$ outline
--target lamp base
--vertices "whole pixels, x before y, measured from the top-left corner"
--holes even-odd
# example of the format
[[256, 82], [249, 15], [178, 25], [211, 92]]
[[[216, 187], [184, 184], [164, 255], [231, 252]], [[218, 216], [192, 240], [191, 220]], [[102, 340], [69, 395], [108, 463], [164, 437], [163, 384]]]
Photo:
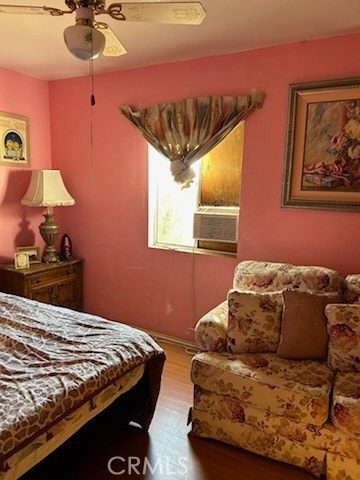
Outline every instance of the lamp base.
[[55, 252], [49, 251], [48, 247], [47, 246], [42, 257], [42, 261], [45, 263], [52, 263], [61, 261], [59, 259], [59, 257], [55, 250]]
[[52, 212], [44, 214], [45, 220], [39, 227], [40, 233], [43, 239], [47, 246], [46, 246], [43, 257], [42, 256], [42, 261], [46, 263], [51, 263], [58, 262], [59, 258], [56, 251], [55, 244], [58, 235], [59, 229], [58, 224], [54, 221]]

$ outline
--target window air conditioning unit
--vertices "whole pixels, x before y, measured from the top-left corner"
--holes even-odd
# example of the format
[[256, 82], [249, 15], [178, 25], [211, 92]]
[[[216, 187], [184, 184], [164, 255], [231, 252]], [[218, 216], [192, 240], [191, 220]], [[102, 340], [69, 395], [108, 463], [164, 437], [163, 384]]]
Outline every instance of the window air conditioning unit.
[[239, 208], [235, 207], [199, 207], [194, 216], [193, 237], [200, 240], [217, 241], [232, 243], [237, 243], [238, 235], [238, 226]]

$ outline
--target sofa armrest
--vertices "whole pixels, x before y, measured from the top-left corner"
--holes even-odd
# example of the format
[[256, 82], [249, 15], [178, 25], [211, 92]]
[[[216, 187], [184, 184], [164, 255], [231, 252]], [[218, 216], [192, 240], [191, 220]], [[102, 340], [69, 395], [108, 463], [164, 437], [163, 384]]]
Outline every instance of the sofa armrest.
[[344, 299], [346, 303], [350, 303], [351, 304], [356, 303], [360, 303], [360, 274], [350, 274], [352, 275], [348, 275], [345, 279], [345, 284]]
[[195, 328], [195, 337], [198, 347], [202, 350], [207, 351], [222, 352], [225, 348], [227, 334], [228, 316], [228, 304], [226, 300], [204, 315], [198, 322]]
[[360, 372], [359, 352], [360, 340], [360, 304], [328, 304], [325, 308], [325, 312], [327, 319], [327, 331], [329, 336], [328, 347], [328, 352], [327, 363], [329, 367], [336, 371], [340, 371], [344, 372], [355, 371]]

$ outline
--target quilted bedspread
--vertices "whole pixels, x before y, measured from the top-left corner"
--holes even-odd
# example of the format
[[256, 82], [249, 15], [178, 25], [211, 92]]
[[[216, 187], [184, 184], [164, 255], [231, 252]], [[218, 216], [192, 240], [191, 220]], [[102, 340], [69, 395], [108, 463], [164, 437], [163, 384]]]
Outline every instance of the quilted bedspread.
[[[163, 351], [151, 337], [143, 332], [120, 323], [106, 320], [100, 317], [40, 303], [12, 295], [0, 293], [0, 466], [7, 457], [76, 408], [121, 376], [142, 363], [157, 360], [160, 376], [164, 357]], [[153, 395], [153, 403], [156, 402], [160, 380], [158, 378], [157, 389]]]

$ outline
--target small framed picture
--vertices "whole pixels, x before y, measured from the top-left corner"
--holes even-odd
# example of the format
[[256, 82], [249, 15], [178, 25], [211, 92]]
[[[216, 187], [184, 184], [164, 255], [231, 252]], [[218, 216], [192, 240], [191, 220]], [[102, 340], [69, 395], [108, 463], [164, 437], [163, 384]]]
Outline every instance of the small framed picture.
[[36, 246], [25, 246], [21, 247], [17, 247], [16, 249], [16, 253], [27, 253], [29, 257], [29, 260], [30, 264], [37, 263], [41, 263], [40, 247]]
[[29, 127], [29, 118], [25, 116], [15, 114], [6, 112], [0, 112], [0, 165], [16, 167], [30, 167]]
[[19, 253], [15, 253], [14, 257], [15, 269], [23, 269], [28, 268], [30, 267], [29, 256], [27, 252], [17, 252]]

